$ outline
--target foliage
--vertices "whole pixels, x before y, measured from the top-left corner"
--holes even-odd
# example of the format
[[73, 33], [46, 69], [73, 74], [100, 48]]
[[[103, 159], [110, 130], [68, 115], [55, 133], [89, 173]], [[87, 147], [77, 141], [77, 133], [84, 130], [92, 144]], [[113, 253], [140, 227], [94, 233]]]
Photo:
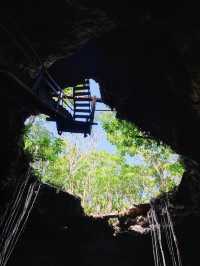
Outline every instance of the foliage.
[[[123, 210], [131, 206], [135, 203], [139, 203], [147, 201], [153, 196], [157, 195], [161, 191], [166, 191], [172, 188], [175, 184], [174, 176], [180, 176], [182, 172], [181, 164], [177, 160], [173, 158], [171, 150], [143, 137], [144, 135], [135, 127], [123, 121], [117, 121], [113, 115], [106, 115], [101, 118], [102, 123], [108, 138], [117, 148], [118, 152], [115, 154], [111, 154], [105, 151], [96, 150], [91, 143], [89, 150], [82, 150], [76, 145], [53, 135], [45, 126], [43, 120], [39, 119], [32, 126], [27, 125], [25, 137], [25, 150], [32, 154], [33, 161], [32, 163], [41, 181], [47, 183], [51, 184], [61, 189], [80, 196], [84, 207], [88, 213], [102, 213]], [[133, 164], [127, 159], [137, 155], [142, 156], [142, 163], [138, 164]]]
[[159, 143], [152, 139], [147, 135], [139, 130], [135, 125], [130, 123], [126, 121], [116, 119], [113, 113], [109, 113], [111, 114], [102, 115], [100, 119], [103, 127], [107, 135], [108, 140], [117, 147], [118, 152], [120, 153], [122, 157], [127, 156], [140, 156], [142, 159], [147, 171], [147, 175], [152, 177], [159, 192], [166, 192], [172, 189], [177, 183], [176, 179], [180, 179], [183, 173], [183, 167], [182, 163], [178, 160], [178, 156], [173, 154], [173, 151], [168, 147], [162, 143]]
[[32, 155], [33, 165], [36, 171], [40, 178], [47, 175], [48, 171], [48, 167], [56, 166], [56, 164], [57, 160], [62, 153], [65, 148], [65, 143], [61, 138], [57, 138], [52, 135], [43, 125], [43, 119], [39, 119], [41, 120], [37, 120], [34, 124], [30, 125], [29, 123], [26, 127], [25, 135], [24, 139], [25, 147], [24, 146], [25, 151], [27, 151]]

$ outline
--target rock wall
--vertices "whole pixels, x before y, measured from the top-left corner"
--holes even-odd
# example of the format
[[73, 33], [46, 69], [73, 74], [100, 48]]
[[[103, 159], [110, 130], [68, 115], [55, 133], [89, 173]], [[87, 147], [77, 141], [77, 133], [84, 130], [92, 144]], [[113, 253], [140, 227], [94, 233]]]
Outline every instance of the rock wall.
[[[134, 6], [130, 1], [119, 2], [113, 1], [89, 1], [83, 0], [73, 1], [19, 1], [15, 3], [11, 0], [0, 2], [0, 52], [1, 68], [18, 71], [29, 83], [42, 60], [46, 66], [52, 65], [51, 71], [61, 85], [72, 85], [84, 77], [93, 78], [100, 83], [103, 98], [111, 107], [115, 107], [120, 117], [136, 123], [142, 129], [154, 137], [167, 143], [185, 158], [186, 171], [178, 190], [172, 193], [171, 200], [174, 206], [174, 218], [184, 265], [197, 265], [198, 257], [197, 242], [200, 234], [198, 227], [199, 217], [200, 176], [199, 167], [200, 126], [199, 119], [199, 16], [197, 6], [192, 2], [184, 3], [180, 6], [170, 2], [157, 5], [140, 3]], [[150, 235], [127, 231], [113, 236], [113, 229], [105, 220], [85, 216], [78, 199], [67, 194], [59, 193], [45, 186], [41, 193], [26, 229], [8, 265], [64, 265], [73, 262], [74, 265], [132, 265], [136, 264], [153, 265]], [[0, 106], [2, 131], [1, 146], [1, 174], [0, 178], [1, 200], [1, 214], [14, 189], [16, 180], [23, 178], [30, 160], [24, 155], [22, 138], [24, 121], [31, 115], [40, 113], [41, 109], [30, 96], [18, 85], [0, 72], [2, 102]]]
[[[80, 199], [66, 193], [56, 191], [56, 189], [43, 185], [40, 193], [25, 230], [18, 243], [9, 261], [8, 265], [23, 265], [60, 266], [71, 264], [76, 265], [115, 265], [119, 266], [138, 265], [154, 265], [151, 237], [147, 226], [143, 232], [136, 230], [136, 226], [121, 230], [114, 234], [114, 230], [113, 226], [109, 225], [108, 220], [104, 218], [97, 218], [85, 216], [80, 204]], [[180, 217], [180, 213], [174, 208], [173, 218], [175, 225], [176, 234], [179, 242], [179, 246], [183, 265], [196, 265], [198, 261], [198, 244], [199, 234], [198, 225], [200, 221], [198, 215], [185, 213], [185, 217]], [[166, 258], [170, 265], [169, 257]]]

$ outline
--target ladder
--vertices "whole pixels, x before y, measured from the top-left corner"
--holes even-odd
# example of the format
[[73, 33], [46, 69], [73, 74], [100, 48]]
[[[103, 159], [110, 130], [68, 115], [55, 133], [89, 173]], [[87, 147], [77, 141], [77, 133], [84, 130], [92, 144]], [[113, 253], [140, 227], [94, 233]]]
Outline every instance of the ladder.
[[90, 122], [91, 110], [91, 99], [90, 101], [91, 96], [90, 89], [89, 85], [88, 80], [85, 80], [85, 83], [77, 86], [73, 87], [73, 92], [74, 110], [73, 117], [74, 121], [77, 121]]

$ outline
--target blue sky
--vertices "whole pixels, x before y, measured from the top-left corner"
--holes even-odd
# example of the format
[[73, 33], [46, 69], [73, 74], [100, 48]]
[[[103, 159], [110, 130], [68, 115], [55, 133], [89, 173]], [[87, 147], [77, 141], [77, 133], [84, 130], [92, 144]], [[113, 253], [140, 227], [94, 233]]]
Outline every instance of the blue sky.
[[[97, 117], [100, 112], [96, 112], [95, 114], [95, 118], [94, 120], [99, 123], [98, 124], [93, 126], [91, 135], [86, 137], [82, 134], [63, 132], [61, 137], [79, 146], [80, 149], [84, 151], [86, 150], [90, 150], [91, 148], [95, 148], [100, 151], [101, 150], [106, 151], [113, 154], [117, 151], [115, 146], [113, 145], [107, 140], [105, 132], [97, 118]], [[93, 80], [90, 79], [90, 83], [91, 95], [102, 98], [101, 97], [98, 83], [97, 83]], [[134, 157], [127, 156], [127, 162], [130, 164], [142, 164], [143, 162], [142, 157], [138, 156], [134, 156]], [[45, 125], [49, 131], [50, 131], [56, 136], [58, 136], [55, 122], [45, 122]], [[102, 103], [97, 103], [96, 108], [98, 110], [109, 110], [109, 107]]]

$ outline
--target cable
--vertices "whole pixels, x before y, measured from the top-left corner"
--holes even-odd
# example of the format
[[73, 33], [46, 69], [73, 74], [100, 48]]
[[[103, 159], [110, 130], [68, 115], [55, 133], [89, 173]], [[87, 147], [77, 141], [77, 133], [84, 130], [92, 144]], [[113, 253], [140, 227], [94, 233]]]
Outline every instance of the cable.
[[28, 61], [32, 61], [32, 59], [26, 52], [23, 47], [17, 40], [13, 34], [3, 25], [0, 23], [0, 27], [8, 36], [19, 49], [20, 51], [21, 49], [21, 51], [28, 60]]

